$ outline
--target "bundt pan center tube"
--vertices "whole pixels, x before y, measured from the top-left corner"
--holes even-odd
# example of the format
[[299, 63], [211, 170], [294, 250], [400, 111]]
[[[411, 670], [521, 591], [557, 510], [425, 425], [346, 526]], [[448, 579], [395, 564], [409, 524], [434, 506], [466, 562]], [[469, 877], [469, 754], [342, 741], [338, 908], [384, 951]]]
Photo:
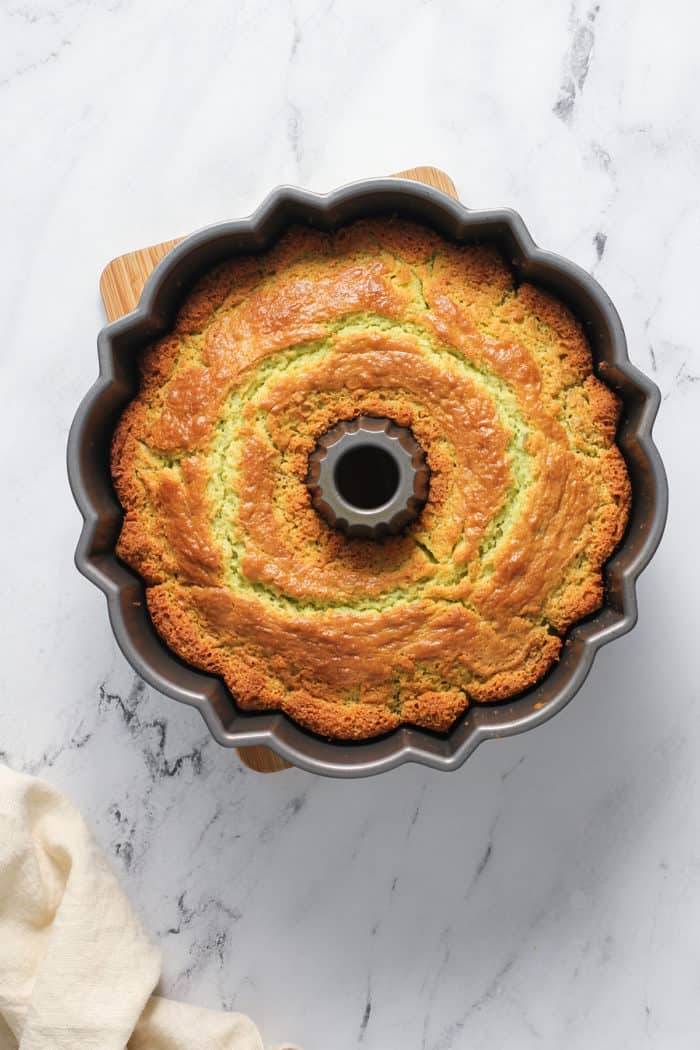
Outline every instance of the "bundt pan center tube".
[[[443, 770], [457, 769], [483, 739], [508, 735], [534, 727], [558, 712], [581, 687], [599, 647], [630, 630], [637, 619], [635, 581], [659, 544], [665, 522], [667, 494], [664, 470], [650, 434], [660, 399], [657, 388], [629, 362], [623, 330], [614, 307], [595, 280], [574, 264], [536, 247], [519, 216], [509, 210], [473, 212], [432, 187], [392, 178], [359, 182], [322, 196], [286, 186], [274, 191], [252, 217], [207, 228], [179, 243], [155, 268], [134, 311], [103, 329], [98, 340], [100, 377], [77, 411], [69, 438], [68, 465], [71, 486], [85, 522], [76, 553], [77, 567], [106, 593], [114, 633], [129, 662], [151, 685], [177, 700], [198, 707], [218, 743], [239, 748], [271, 748], [281, 759], [313, 772], [347, 777], [372, 775], [412, 760]], [[605, 598], [601, 609], [569, 630], [558, 662], [533, 688], [504, 702], [470, 706], [447, 734], [404, 725], [382, 737], [355, 743], [331, 741], [308, 732], [282, 714], [242, 712], [221, 680], [184, 664], [161, 642], [148, 615], [143, 581], [114, 554], [123, 516], [110, 477], [110, 445], [116, 422], [138, 387], [137, 359], [143, 349], [169, 330], [182, 299], [200, 276], [227, 258], [263, 252], [291, 225], [310, 225], [330, 232], [356, 220], [389, 215], [419, 222], [455, 244], [496, 243], [519, 284], [527, 281], [562, 299], [586, 330], [598, 376], [620, 397], [623, 408], [617, 438], [632, 485], [631, 515], [624, 538], [604, 569]], [[355, 527], [382, 543], [381, 535], [404, 527], [422, 508], [429, 482], [425, 460], [413, 435], [390, 419], [367, 417], [346, 422], [338, 433], [329, 433], [309, 460], [308, 485], [315, 510], [350, 535]]]
[[307, 482], [314, 507], [331, 526], [351, 537], [378, 539], [386, 535], [397, 534], [417, 518], [428, 496], [429, 471], [423, 450], [408, 428], [399, 426], [386, 418], [359, 416], [352, 420], [339, 423], [323, 434], [310, 458]]

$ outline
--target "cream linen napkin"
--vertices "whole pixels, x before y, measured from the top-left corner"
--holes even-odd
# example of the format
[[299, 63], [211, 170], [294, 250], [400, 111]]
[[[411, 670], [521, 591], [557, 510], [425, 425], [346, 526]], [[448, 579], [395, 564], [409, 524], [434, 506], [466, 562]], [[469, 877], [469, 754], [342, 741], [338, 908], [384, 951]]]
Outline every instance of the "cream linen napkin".
[[0, 766], [0, 1050], [125, 1050], [231, 1050], [264, 1050], [258, 1030], [245, 1015], [206, 1010], [151, 995], [160, 975], [160, 953], [150, 942], [76, 809], [51, 785]]

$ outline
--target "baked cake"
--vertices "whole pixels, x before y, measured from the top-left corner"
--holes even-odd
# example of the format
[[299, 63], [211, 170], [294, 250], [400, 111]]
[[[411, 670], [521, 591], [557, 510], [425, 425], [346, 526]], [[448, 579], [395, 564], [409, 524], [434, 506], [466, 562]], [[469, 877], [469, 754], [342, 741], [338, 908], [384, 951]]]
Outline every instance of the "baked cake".
[[[496, 248], [486, 246], [457, 247], [421, 226], [393, 219], [356, 222], [332, 235], [296, 227], [265, 254], [228, 261], [204, 277], [186, 298], [171, 331], [142, 353], [140, 392], [122, 414], [112, 446], [112, 476], [125, 513], [117, 554], [144, 578], [150, 615], [160, 636], [182, 660], [222, 678], [241, 709], [282, 711], [306, 728], [334, 739], [366, 739], [406, 723], [445, 732], [469, 704], [502, 701], [534, 685], [558, 658], [565, 629], [603, 603], [602, 567], [622, 537], [629, 515], [630, 483], [615, 437], [620, 408], [617, 397], [597, 378], [583, 328], [560, 301], [528, 283], [518, 284]], [[310, 456], [327, 430], [359, 415], [386, 418], [409, 430], [423, 449], [431, 472], [428, 498], [419, 517], [402, 534], [377, 541], [345, 537], [314, 510], [306, 481]]]

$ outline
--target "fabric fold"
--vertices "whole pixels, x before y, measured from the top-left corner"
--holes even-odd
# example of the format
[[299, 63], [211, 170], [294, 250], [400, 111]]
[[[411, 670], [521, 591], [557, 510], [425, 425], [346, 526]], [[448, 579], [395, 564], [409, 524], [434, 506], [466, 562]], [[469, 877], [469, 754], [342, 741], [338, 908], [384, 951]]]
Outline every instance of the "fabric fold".
[[77, 810], [58, 791], [46, 783], [0, 766], [0, 1050], [151, 1050], [264, 1050], [255, 1024], [243, 1014], [206, 1010], [152, 995], [161, 971], [160, 951], [152, 945]]

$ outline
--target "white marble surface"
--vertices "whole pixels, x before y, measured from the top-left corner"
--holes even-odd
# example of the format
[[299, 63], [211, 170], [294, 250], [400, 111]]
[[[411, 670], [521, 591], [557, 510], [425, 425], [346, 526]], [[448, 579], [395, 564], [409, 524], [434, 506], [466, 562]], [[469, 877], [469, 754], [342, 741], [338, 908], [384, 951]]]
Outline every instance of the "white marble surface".
[[[242, 2], [7, 0], [0, 5], [0, 195], [3, 216], [0, 270], [3, 607], [1, 616], [0, 753], [11, 766], [43, 775], [78, 803], [165, 957], [164, 990], [194, 1003], [243, 1009], [255, 1018], [268, 1042], [293, 1038], [307, 1050], [407, 1050], [691, 1048], [700, 1031], [700, 738], [697, 527], [700, 394], [697, 275], [700, 244], [697, 6], [689, 0], [457, 4], [444, 0]], [[249, 772], [211, 741], [198, 715], [142, 687], [115, 648], [102, 596], [75, 572], [71, 559], [80, 524], [64, 475], [64, 444], [74, 409], [96, 373], [95, 335], [102, 322], [96, 282], [103, 263], [119, 252], [250, 211], [270, 187], [284, 180], [319, 189], [421, 163], [439, 164], [453, 176], [463, 200], [474, 206], [511, 205], [521, 212], [538, 242], [575, 259], [598, 276], [623, 314], [633, 360], [659, 382], [664, 398], [656, 435], [670, 475], [671, 513], [665, 541], [639, 587], [641, 616], [634, 633], [603, 651], [585, 688], [565, 712], [535, 733], [482, 747], [461, 771], [447, 776], [411, 766], [369, 781], [333, 782], [295, 771], [266, 778]]]

